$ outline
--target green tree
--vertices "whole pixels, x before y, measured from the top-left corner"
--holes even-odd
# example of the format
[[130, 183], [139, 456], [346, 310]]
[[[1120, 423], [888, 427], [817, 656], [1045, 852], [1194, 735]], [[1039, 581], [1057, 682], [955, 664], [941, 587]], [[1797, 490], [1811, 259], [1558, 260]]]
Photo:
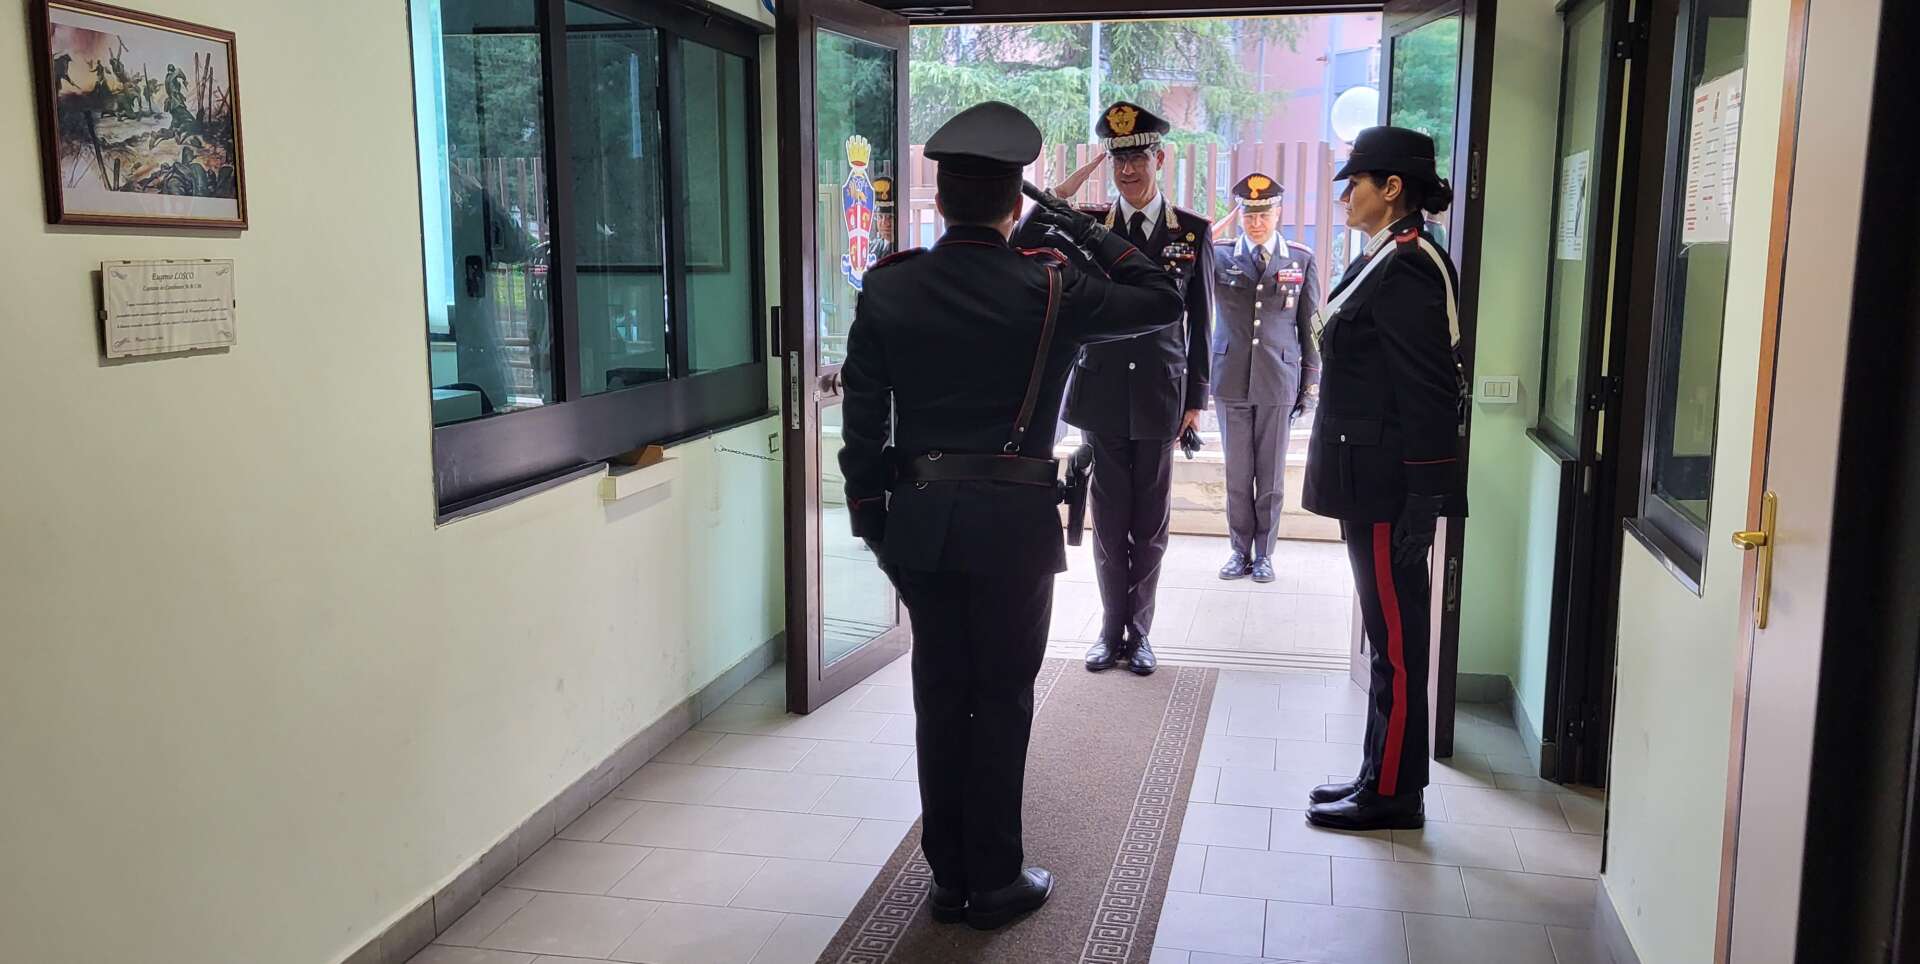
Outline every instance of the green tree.
[[1218, 140], [1217, 132], [1230, 122], [1245, 122], [1277, 108], [1282, 90], [1258, 91], [1256, 78], [1239, 60], [1245, 46], [1265, 40], [1294, 48], [1302, 31], [1298, 17], [1113, 22], [1102, 25], [1099, 54], [1103, 66], [1098, 105], [1089, 105], [1088, 74], [1094, 59], [1092, 24], [1002, 25], [916, 28], [912, 38], [910, 132], [915, 143], [922, 143], [952, 114], [983, 100], [1003, 100], [1034, 117], [1048, 143], [1086, 142], [1089, 109], [1124, 98], [1160, 113], [1167, 91], [1189, 87], [1200, 95], [1208, 130], [1175, 130], [1174, 142]]
[[1391, 124], [1427, 133], [1435, 139], [1438, 171], [1444, 177], [1449, 176], [1454, 137], [1460, 55], [1461, 23], [1458, 18], [1448, 17], [1416, 30], [1399, 39], [1394, 46], [1391, 81], [1392, 106], [1390, 120]]

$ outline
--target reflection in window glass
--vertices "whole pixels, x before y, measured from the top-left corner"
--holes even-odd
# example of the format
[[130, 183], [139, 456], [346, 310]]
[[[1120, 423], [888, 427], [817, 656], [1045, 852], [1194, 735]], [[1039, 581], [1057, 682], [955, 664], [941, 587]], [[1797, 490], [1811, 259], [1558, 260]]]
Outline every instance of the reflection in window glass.
[[551, 321], [546, 273], [548, 232], [544, 162], [542, 57], [534, 0], [503, 0], [483, 7], [466, 3], [416, 2], [412, 8], [419, 134], [433, 418], [437, 425], [554, 402]]
[[816, 272], [820, 366], [838, 365], [845, 360], [846, 340], [866, 270], [894, 247], [890, 217], [884, 234], [877, 232], [875, 179], [895, 180], [897, 168], [896, 52], [890, 48], [822, 30], [818, 34], [815, 69], [818, 89], [835, 95], [816, 98], [817, 171], [816, 200]]
[[571, 232], [577, 260], [577, 294], [583, 393], [593, 394], [665, 379], [671, 376], [667, 294], [663, 253], [665, 236], [661, 131], [659, 108], [660, 61], [656, 31], [576, 2], [567, 3], [568, 76], [574, 212]]
[[[1730, 217], [1726, 229], [1689, 228], [1680, 210], [1669, 211], [1671, 256], [1667, 265], [1664, 312], [1658, 337], [1651, 494], [1698, 531], [1706, 529], [1711, 489], [1723, 323], [1729, 261]], [[1683, 95], [1690, 106], [1698, 92], [1729, 88], [1737, 95], [1745, 62], [1746, 0], [1702, 1], [1696, 9]], [[1700, 173], [1693, 156], [1697, 133], [1690, 110], [1679, 143], [1679, 169], [1669, 174], [1679, 184]], [[1702, 139], [1703, 156], [1726, 181], [1721, 188], [1731, 197], [1732, 156], [1738, 142], [1710, 143]], [[1674, 200], [1677, 206], [1687, 201], [1684, 192]]]
[[1438, 171], [1442, 177], [1450, 177], [1461, 52], [1461, 19], [1457, 14], [1436, 20], [1395, 39], [1391, 53], [1389, 124], [1424, 132], [1435, 139]]
[[688, 206], [686, 237], [687, 257], [688, 362], [691, 372], [713, 371], [753, 362], [757, 304], [752, 253], [752, 205], [758, 202], [750, 177], [746, 60], [691, 42], [681, 43], [681, 58], [684, 123], [688, 142], [684, 153]]
[[[1605, 0], [1589, 0], [1569, 14], [1563, 78], [1561, 138], [1552, 258], [1541, 418], [1563, 441], [1578, 447], [1582, 406], [1580, 384], [1587, 317], [1588, 268], [1600, 227], [1591, 221], [1592, 185], [1597, 160], [1596, 131], [1607, 78], [1606, 21], [1609, 5]], [[1561, 241], [1562, 231], [1572, 231], [1578, 240]]]

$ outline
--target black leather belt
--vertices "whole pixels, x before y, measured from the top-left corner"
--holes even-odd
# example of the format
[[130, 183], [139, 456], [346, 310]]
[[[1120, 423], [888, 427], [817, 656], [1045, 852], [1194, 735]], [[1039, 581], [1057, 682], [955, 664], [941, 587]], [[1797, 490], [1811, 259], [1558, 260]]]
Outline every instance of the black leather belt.
[[920, 484], [934, 482], [993, 481], [1027, 485], [1054, 487], [1059, 483], [1058, 460], [1032, 458], [1020, 456], [930, 452], [909, 461], [900, 472], [900, 482]]

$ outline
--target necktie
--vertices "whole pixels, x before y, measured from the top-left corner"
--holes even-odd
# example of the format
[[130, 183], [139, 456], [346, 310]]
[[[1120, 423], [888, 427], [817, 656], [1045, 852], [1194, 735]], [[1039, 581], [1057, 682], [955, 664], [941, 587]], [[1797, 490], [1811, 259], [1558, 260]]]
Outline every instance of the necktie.
[[1129, 229], [1132, 235], [1132, 239], [1137, 246], [1144, 247], [1147, 241], [1144, 225], [1145, 219], [1144, 213], [1136, 210], [1131, 216], [1129, 223]]
[[1256, 245], [1255, 252], [1255, 262], [1257, 271], [1259, 275], [1263, 276], [1266, 272], [1269, 262], [1269, 251], [1265, 244]]

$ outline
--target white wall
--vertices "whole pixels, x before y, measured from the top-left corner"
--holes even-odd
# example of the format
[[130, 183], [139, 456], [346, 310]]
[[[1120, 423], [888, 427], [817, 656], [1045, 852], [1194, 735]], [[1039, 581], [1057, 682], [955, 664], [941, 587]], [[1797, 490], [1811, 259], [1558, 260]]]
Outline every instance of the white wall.
[[1743, 524], [1747, 507], [1759, 346], [1786, 48], [1787, 0], [1752, 0], [1743, 124], [1720, 375], [1713, 489], [1703, 595], [1697, 596], [1679, 584], [1636, 540], [1628, 539], [1622, 575], [1620, 620], [1607, 871], [1602, 880], [1644, 964], [1691, 964], [1712, 959], [1732, 711], [1733, 658], [1740, 629], [1741, 558], [1726, 536]]
[[[253, 229], [238, 235], [44, 227], [23, 4], [0, 7], [0, 69], [18, 81], [0, 101], [0, 249], [7, 405], [0, 417], [0, 881], [0, 961], [331, 963], [379, 932], [622, 743], [776, 633], [781, 623], [779, 465], [716, 451], [716, 444], [764, 453], [771, 420], [677, 450], [687, 469], [670, 490], [605, 509], [587, 480], [436, 530], [406, 8], [397, 0], [169, 0], [165, 13], [237, 31]], [[92, 273], [103, 258], [232, 257], [239, 263], [239, 345], [229, 352], [105, 367], [98, 358]]]

